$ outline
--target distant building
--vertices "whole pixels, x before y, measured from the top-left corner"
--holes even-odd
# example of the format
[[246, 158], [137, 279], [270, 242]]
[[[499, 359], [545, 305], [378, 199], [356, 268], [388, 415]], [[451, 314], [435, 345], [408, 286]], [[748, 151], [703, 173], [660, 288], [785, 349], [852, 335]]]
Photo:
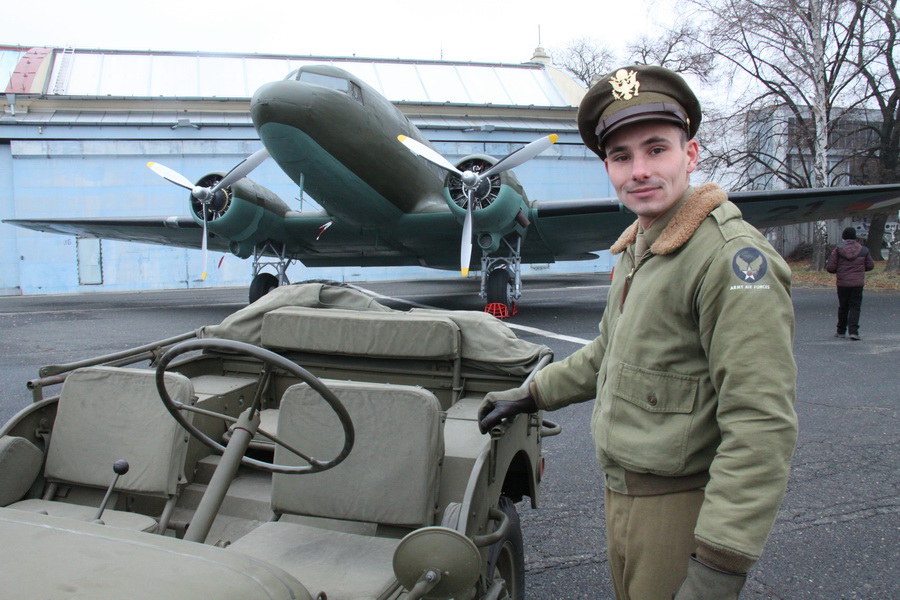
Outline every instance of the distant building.
[[[759, 161], [749, 168], [747, 177], [753, 189], [782, 189], [788, 187], [808, 187], [812, 179], [813, 161], [804, 129], [799, 125], [796, 117], [786, 107], [752, 111], [748, 116], [746, 123], [746, 138], [749, 150], [768, 160], [767, 164], [783, 166], [787, 179], [794, 179], [795, 185], [789, 185], [772, 174], [770, 167]], [[877, 146], [877, 136], [871, 125], [880, 123], [879, 111], [859, 109], [848, 111], [835, 123], [829, 134], [828, 163], [829, 185], [834, 187], [882, 183], [871, 179], [871, 171], [875, 167], [873, 159], [866, 160], [860, 156], [860, 150]], [[802, 223], [770, 228], [764, 231], [780, 253], [788, 257], [798, 246], [812, 243], [814, 223]], [[868, 238], [869, 217], [849, 217], [828, 222], [828, 243], [837, 243], [844, 228], [850, 226], [856, 227], [859, 238]], [[897, 215], [892, 215], [886, 226], [885, 236], [888, 240], [897, 226]], [[805, 119], [813, 119], [811, 111], [806, 111]]]
[[[356, 74], [397, 105], [446, 157], [455, 158], [478, 152], [500, 157], [540, 136], [555, 132], [561, 137], [552, 151], [515, 170], [532, 200], [615, 196], [595, 156], [583, 147], [574, 119], [584, 89], [568, 75], [549, 65], [542, 50], [529, 62], [517, 65], [329, 57], [10, 47], [0, 45], [0, 77], [9, 76], [0, 105], [0, 218], [188, 215], [186, 193], [160, 179], [145, 166], [148, 161], [160, 162], [195, 180], [212, 171], [226, 171], [261, 146], [249, 115], [249, 99], [258, 86], [281, 78], [304, 64], [330, 63]], [[0, 295], [247, 285], [251, 264], [228, 254], [211, 257], [208, 281], [197, 282], [201, 268], [198, 251], [43, 234], [0, 224]], [[292, 279], [324, 278], [347, 281], [371, 279], [450, 276], [445, 272], [414, 268], [371, 268], [309, 269], [297, 263], [288, 272]], [[270, 160], [251, 175], [298, 210], [317, 206]], [[597, 262], [526, 266], [522, 272], [608, 270], [611, 266], [607, 252]]]

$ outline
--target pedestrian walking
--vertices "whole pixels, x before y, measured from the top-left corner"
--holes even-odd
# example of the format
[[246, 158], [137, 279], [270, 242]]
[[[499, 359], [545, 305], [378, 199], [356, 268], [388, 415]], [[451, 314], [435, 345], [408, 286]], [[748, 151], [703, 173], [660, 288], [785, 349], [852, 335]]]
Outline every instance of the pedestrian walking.
[[826, 271], [836, 274], [836, 283], [839, 306], [835, 337], [844, 338], [849, 334], [850, 339], [856, 341], [860, 340], [859, 323], [865, 280], [865, 272], [870, 271], [874, 268], [874, 261], [869, 250], [858, 241], [855, 227], [846, 227], [842, 234], [842, 240], [832, 252], [826, 264]]

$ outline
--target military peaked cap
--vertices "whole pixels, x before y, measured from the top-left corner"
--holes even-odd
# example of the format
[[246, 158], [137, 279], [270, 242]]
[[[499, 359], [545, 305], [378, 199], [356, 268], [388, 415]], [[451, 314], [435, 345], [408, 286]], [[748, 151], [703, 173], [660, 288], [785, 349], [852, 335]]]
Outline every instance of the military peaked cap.
[[649, 65], [635, 65], [618, 69], [602, 78], [587, 93], [580, 104], [577, 116], [578, 128], [585, 145], [602, 158], [607, 158], [603, 146], [606, 137], [615, 130], [627, 124], [645, 120], [660, 120], [672, 122], [684, 128], [690, 140], [696, 133], [702, 117], [700, 103], [686, 81], [677, 73], [661, 67]]

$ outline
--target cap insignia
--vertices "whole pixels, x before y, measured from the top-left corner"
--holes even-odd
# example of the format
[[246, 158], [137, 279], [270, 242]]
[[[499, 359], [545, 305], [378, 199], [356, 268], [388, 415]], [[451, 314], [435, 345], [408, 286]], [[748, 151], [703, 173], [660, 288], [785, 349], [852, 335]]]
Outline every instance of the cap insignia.
[[633, 70], [619, 69], [609, 81], [612, 86], [614, 99], [619, 100], [629, 100], [635, 96], [639, 96], [639, 91], [640, 83], [637, 79], [637, 72]]

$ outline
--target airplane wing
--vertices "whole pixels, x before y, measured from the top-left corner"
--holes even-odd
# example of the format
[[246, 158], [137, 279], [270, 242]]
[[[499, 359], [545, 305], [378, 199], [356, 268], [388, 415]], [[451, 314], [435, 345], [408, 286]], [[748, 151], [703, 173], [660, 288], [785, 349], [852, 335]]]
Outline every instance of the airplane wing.
[[[197, 249], [201, 248], [201, 227], [189, 215], [168, 217], [95, 218], [5, 219], [4, 223], [40, 232], [88, 237]], [[210, 249], [221, 251], [228, 251], [228, 241], [212, 238], [208, 241]]]
[[[848, 217], [900, 209], [900, 183], [886, 185], [813, 189], [765, 190], [729, 193], [729, 199], [737, 204], [746, 220], [758, 228]], [[541, 246], [559, 260], [608, 248], [636, 217], [613, 199], [593, 199], [573, 201], [540, 201], [532, 204], [531, 220], [541, 240], [526, 239], [526, 251]]]
[[[407, 226], [400, 222], [393, 240], [337, 222], [323, 228], [331, 219], [323, 213], [316, 211], [308, 215], [294, 213], [285, 217], [285, 237], [274, 241], [286, 244], [287, 255], [310, 266], [394, 266], [426, 264], [436, 268], [456, 268], [453, 246], [458, 238], [459, 223], [448, 215], [432, 214], [425, 229], [416, 218]], [[595, 252], [607, 249], [636, 217], [613, 198], [534, 202], [529, 213], [534, 232], [525, 237], [522, 253], [524, 263], [533, 263], [592, 259]], [[875, 186], [767, 191], [731, 192], [728, 197], [739, 206], [747, 221], [760, 228], [825, 219], [838, 218], [900, 208], [900, 183]], [[196, 249], [201, 249], [201, 227], [189, 216], [161, 217], [40, 219], [10, 219], [2, 222], [37, 231]], [[228, 252], [230, 240], [212, 233], [209, 240], [209, 250]]]
[[729, 193], [729, 198], [739, 206], [746, 220], [758, 228], [863, 215], [900, 209], [900, 184], [870, 186], [824, 188], [820, 189], [799, 189], [735, 192]]
[[[358, 266], [419, 264], [412, 253], [379, 241], [376, 236], [345, 225], [332, 223], [330, 218], [319, 211], [309, 211], [309, 215], [298, 212], [285, 216], [283, 233], [271, 240], [284, 245], [287, 257], [300, 260], [309, 266]], [[202, 246], [202, 227], [189, 216], [158, 217], [7, 219], [3, 223], [39, 232], [177, 247], [200, 250]], [[230, 252], [232, 239], [211, 232], [208, 241], [209, 251]]]

